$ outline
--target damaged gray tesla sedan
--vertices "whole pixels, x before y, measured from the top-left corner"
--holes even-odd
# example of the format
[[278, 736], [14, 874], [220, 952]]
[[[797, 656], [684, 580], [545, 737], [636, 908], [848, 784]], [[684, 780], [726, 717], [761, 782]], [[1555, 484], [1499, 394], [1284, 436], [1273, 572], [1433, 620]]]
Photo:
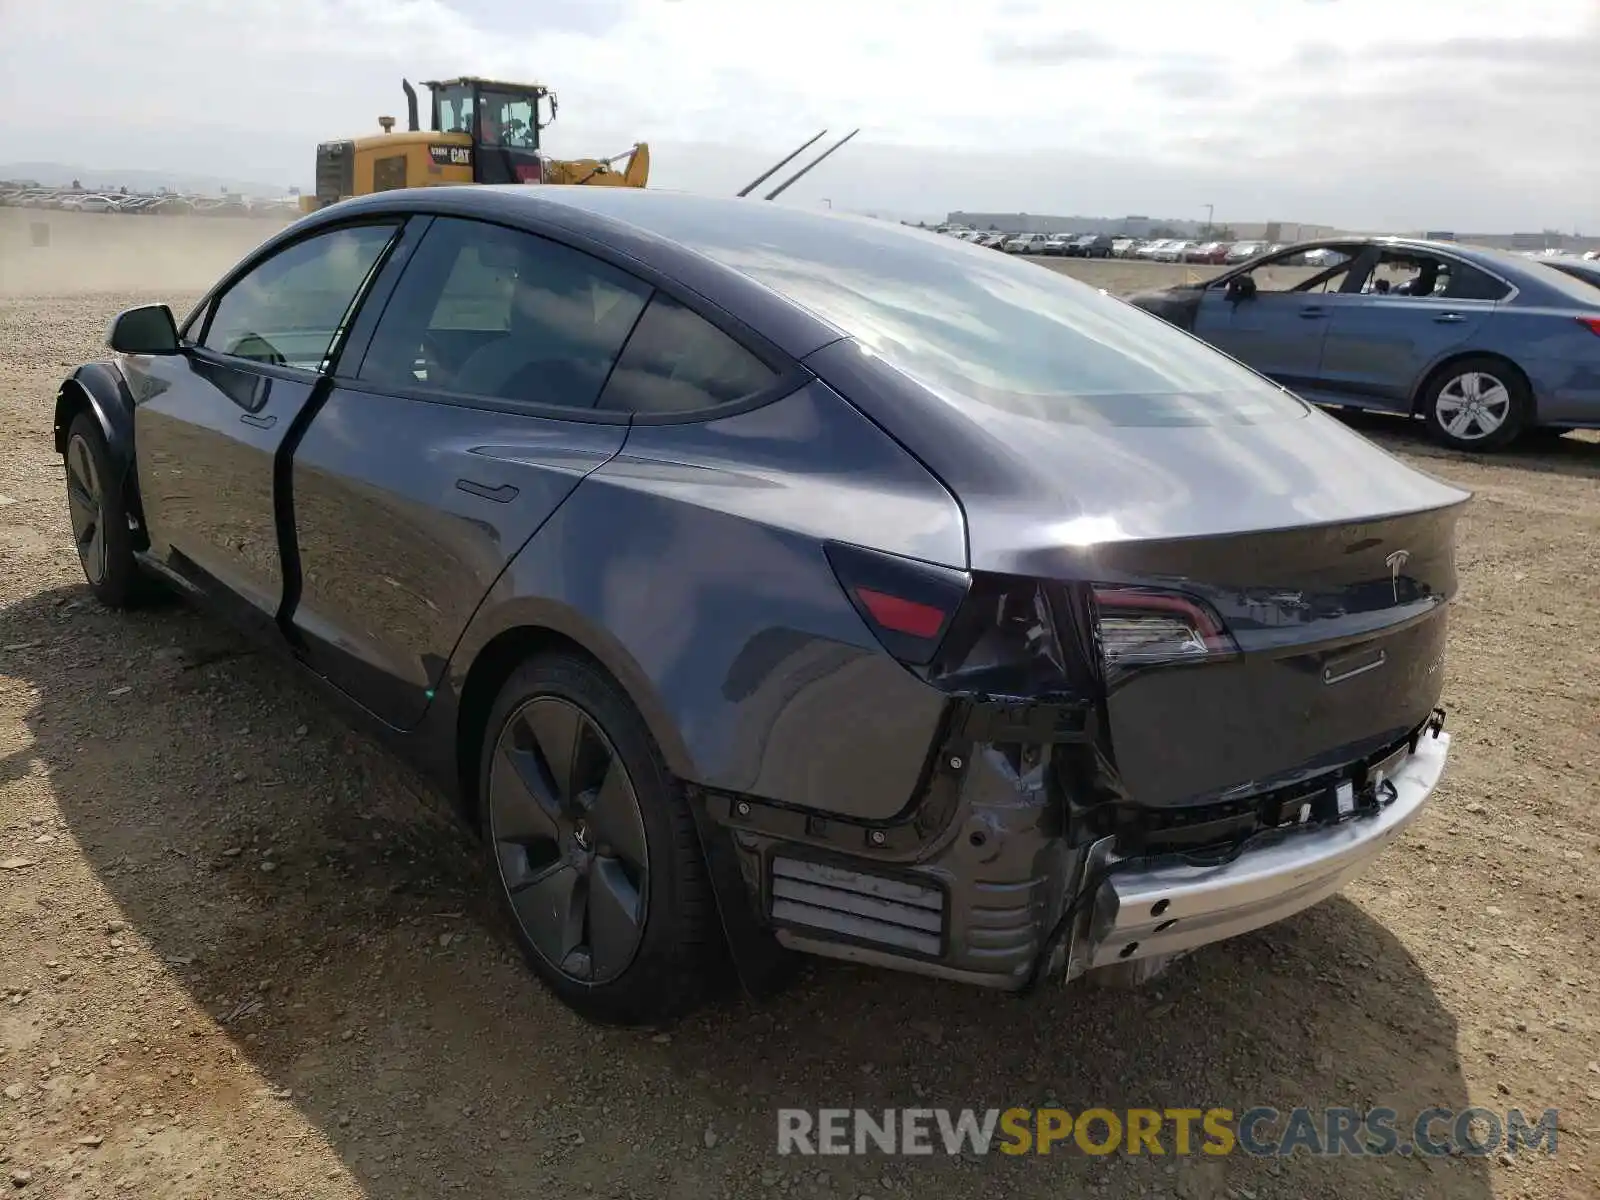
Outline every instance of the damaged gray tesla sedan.
[[302, 220], [234, 268], [180, 325], [159, 305], [112, 322], [109, 360], [83, 365], [60, 387], [55, 420], [74, 532], [89, 585], [109, 605], [128, 605], [163, 580], [278, 647], [461, 799], [527, 960], [564, 1001], [598, 1020], [650, 1022], [690, 1010], [730, 963], [752, 991], [780, 982], [798, 950], [1012, 990], [1105, 969], [1126, 974], [1295, 913], [1333, 893], [1415, 818], [1441, 777], [1448, 745], [1440, 702], [1457, 519], [1468, 495], [1416, 471], [1249, 369], [1153, 316], [1038, 266], [876, 221], [634, 189], [485, 187], [387, 192], [336, 205]]

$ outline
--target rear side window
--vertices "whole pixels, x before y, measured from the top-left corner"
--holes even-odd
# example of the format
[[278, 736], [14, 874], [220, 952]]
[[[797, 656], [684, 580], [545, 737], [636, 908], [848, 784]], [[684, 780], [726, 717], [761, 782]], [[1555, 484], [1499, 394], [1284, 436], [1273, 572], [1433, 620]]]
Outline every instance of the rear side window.
[[396, 229], [388, 224], [343, 228], [307, 238], [271, 256], [232, 285], [217, 301], [201, 345], [219, 353], [272, 365], [320, 370], [357, 296]]
[[646, 308], [616, 365], [600, 401], [600, 408], [646, 414], [678, 413], [716, 407], [746, 399], [773, 384], [779, 374], [722, 331], [666, 295], [657, 293]]
[[359, 380], [387, 389], [445, 393], [561, 407], [592, 408], [624, 344], [644, 309], [651, 287], [587, 254], [534, 235], [470, 220], [438, 218], [421, 241], [382, 316], [358, 373]]
[[1462, 262], [1452, 261], [1447, 264], [1448, 278], [1441, 294], [1443, 298], [1454, 299], [1497, 301], [1509, 294], [1509, 287], [1486, 272]]

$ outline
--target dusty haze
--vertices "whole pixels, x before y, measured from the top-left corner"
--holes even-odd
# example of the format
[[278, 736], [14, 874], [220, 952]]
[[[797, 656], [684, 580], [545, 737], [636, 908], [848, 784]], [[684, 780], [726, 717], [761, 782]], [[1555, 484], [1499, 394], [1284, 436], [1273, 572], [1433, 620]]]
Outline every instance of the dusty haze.
[[[281, 217], [195, 217], [84, 213], [0, 207], [0, 296], [59, 296], [101, 292], [202, 292], [245, 254], [289, 223]], [[48, 243], [42, 246], [33, 244], [36, 226], [48, 230]]]

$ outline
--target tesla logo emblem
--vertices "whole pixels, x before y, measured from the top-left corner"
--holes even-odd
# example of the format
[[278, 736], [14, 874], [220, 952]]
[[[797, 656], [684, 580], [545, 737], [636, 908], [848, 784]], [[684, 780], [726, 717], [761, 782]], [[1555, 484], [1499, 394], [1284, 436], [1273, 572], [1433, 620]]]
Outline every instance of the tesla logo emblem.
[[1409, 551], [1401, 549], [1388, 554], [1385, 561], [1390, 570], [1394, 602], [1398, 605], [1398, 584], [1401, 570], [1409, 558]]

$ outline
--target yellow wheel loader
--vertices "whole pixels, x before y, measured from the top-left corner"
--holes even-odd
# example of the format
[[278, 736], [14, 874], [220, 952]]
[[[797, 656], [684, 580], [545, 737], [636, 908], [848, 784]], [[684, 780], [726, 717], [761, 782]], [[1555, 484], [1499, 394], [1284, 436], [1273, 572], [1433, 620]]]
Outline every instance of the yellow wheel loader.
[[380, 134], [326, 142], [317, 146], [314, 194], [301, 196], [301, 210], [312, 211], [349, 197], [398, 188], [453, 184], [539, 183], [645, 187], [649, 171], [649, 150], [643, 142], [610, 159], [555, 160], [541, 153], [540, 134], [556, 116], [558, 98], [546, 86], [464, 77], [423, 83], [430, 93], [429, 128], [421, 129], [417, 92], [408, 81], [402, 81], [408, 108], [408, 128], [396, 132], [393, 117], [379, 117]]
[[[443, 185], [511, 183], [646, 187], [650, 164], [649, 147], [642, 142], [609, 159], [556, 160], [543, 155], [539, 135], [556, 118], [557, 98], [546, 86], [466, 77], [424, 83], [430, 94], [429, 129], [422, 130], [416, 89], [402, 79], [408, 112], [407, 129], [396, 132], [394, 117], [379, 116], [380, 134], [320, 143], [316, 151], [314, 194], [301, 196], [300, 208], [308, 213], [350, 197], [399, 188]], [[762, 197], [773, 199], [852, 138], [859, 129], [841, 139]], [[827, 133], [824, 129], [737, 193], [743, 197]]]

